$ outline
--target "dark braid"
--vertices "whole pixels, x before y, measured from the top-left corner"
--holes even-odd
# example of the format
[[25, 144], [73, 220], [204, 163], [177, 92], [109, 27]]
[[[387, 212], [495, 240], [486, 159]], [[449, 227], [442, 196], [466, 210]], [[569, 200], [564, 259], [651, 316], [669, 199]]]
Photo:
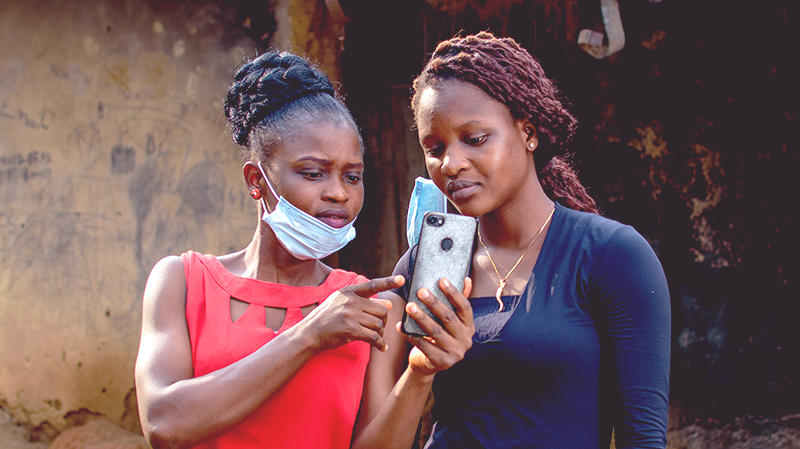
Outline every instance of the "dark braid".
[[598, 212], [596, 205], [579, 181], [565, 152], [577, 128], [577, 120], [569, 111], [569, 102], [551, 80], [547, 77], [538, 61], [511, 38], [498, 38], [486, 31], [475, 35], [452, 39], [440, 43], [422, 73], [414, 80], [413, 89], [412, 108], [416, 114], [419, 104], [419, 92], [439, 80], [455, 79], [470, 83], [482, 89], [486, 94], [507, 106], [513, 118], [518, 120], [527, 119], [537, 130], [539, 137], [539, 145], [533, 153], [541, 184], [550, 198], [570, 208], [594, 213]]
[[308, 60], [288, 52], [267, 52], [239, 68], [229, 89], [224, 108], [226, 117], [230, 123], [233, 140], [246, 148], [243, 158], [247, 160], [266, 158], [282, 138], [290, 138], [304, 124], [317, 120], [324, 120], [352, 126], [357, 131], [356, 125], [349, 112], [337, 96], [333, 85], [325, 73], [313, 66]]

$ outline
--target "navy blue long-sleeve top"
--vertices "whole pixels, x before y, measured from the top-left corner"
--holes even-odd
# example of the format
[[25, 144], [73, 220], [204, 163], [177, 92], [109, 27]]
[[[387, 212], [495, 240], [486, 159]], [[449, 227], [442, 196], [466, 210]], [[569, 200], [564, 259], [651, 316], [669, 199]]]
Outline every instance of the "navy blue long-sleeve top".
[[[664, 448], [666, 444], [670, 342], [670, 307], [667, 283], [659, 261], [648, 243], [632, 228], [602, 217], [557, 206], [552, 222], [525, 291], [519, 296], [503, 296], [504, 309], [501, 313], [495, 297], [471, 298], [476, 328], [473, 345], [463, 360], [448, 370], [438, 373], [434, 381], [433, 433], [426, 448], [609, 448], [613, 428], [617, 448]], [[397, 272], [408, 277], [410, 252], [398, 264]]]

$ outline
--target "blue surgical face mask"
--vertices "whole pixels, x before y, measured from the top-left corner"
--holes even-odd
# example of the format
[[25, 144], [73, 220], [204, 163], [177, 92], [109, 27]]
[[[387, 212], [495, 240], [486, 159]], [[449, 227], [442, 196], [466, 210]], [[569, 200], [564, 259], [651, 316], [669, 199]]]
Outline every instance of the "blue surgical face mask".
[[407, 220], [407, 228], [406, 230], [409, 247], [415, 246], [418, 242], [425, 213], [430, 211], [443, 213], [447, 213], [447, 198], [430, 179], [422, 177], [416, 177], [415, 184], [410, 199]]
[[259, 162], [258, 166], [273, 196], [278, 199], [275, 209], [270, 213], [266, 202], [262, 196], [264, 211], [262, 219], [271, 228], [282, 245], [296, 258], [305, 260], [312, 259], [321, 259], [335, 253], [355, 238], [356, 232], [353, 226], [355, 219], [340, 229], [332, 227], [296, 207], [281, 196], [277, 195]]

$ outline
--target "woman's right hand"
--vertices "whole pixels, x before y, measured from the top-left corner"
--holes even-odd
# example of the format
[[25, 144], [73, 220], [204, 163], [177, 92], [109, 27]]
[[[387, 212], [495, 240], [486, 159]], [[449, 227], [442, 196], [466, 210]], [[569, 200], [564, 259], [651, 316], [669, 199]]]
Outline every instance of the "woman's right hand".
[[472, 308], [467, 298], [471, 292], [472, 280], [466, 277], [463, 292], [459, 292], [446, 278], [439, 281], [439, 287], [456, 310], [451, 310], [448, 306], [438, 299], [425, 288], [420, 288], [417, 292], [417, 297], [442, 322], [441, 326], [412, 302], [406, 303], [406, 311], [428, 335], [427, 337], [418, 337], [402, 334], [400, 322], [396, 328], [414, 347], [409, 355], [409, 368], [418, 373], [427, 376], [449, 368], [461, 360], [472, 345], [472, 337], [475, 331]]
[[370, 299], [370, 297], [382, 292], [402, 286], [405, 280], [401, 275], [375, 279], [364, 283], [345, 287], [332, 294], [306, 317], [303, 322], [314, 335], [314, 347], [318, 350], [333, 349], [356, 340], [365, 341], [381, 351], [388, 349], [383, 334], [389, 310], [393, 307], [390, 300]]

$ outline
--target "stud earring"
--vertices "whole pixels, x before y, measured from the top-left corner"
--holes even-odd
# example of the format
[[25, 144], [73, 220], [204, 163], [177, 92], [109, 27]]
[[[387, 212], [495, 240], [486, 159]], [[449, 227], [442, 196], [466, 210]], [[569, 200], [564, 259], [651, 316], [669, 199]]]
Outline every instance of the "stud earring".
[[254, 187], [250, 189], [250, 194], [253, 198], [257, 200], [261, 198], [262, 197], [262, 193], [261, 190], [255, 187]]
[[531, 142], [528, 144], [530, 148], [535, 148], [535, 143], [533, 142]]

